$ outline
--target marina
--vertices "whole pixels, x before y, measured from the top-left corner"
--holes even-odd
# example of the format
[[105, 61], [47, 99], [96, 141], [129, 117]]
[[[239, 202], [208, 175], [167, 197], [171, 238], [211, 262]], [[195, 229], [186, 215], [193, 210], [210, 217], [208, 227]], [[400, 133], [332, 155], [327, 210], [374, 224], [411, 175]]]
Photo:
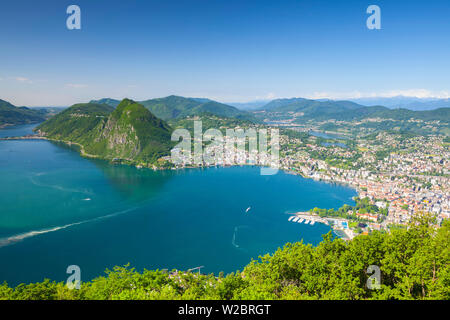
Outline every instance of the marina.
[[318, 223], [331, 226], [336, 235], [337, 235], [345, 240], [351, 239], [355, 236], [352, 230], [348, 226], [348, 221], [342, 218], [324, 217], [320, 217], [316, 215], [309, 212], [299, 212], [291, 214], [292, 216], [288, 218], [288, 221], [312, 226]]

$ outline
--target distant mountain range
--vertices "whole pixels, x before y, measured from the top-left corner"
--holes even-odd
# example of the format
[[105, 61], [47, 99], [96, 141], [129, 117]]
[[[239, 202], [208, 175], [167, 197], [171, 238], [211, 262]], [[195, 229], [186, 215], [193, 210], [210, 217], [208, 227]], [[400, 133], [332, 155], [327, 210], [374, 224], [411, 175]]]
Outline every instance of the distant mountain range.
[[[192, 116], [201, 115], [205, 113], [208, 113], [223, 117], [234, 118], [245, 120], [256, 120], [251, 113], [245, 111], [239, 110], [235, 107], [204, 98], [189, 98], [173, 95], [168, 97], [152, 99], [138, 102], [141, 104], [153, 113], [157, 117], [164, 120], [167, 120]], [[105, 98], [103, 99], [89, 101], [92, 103], [106, 104], [115, 107], [119, 104], [120, 100]]]
[[[316, 100], [301, 98], [277, 99], [271, 101], [260, 106], [263, 101], [254, 104], [250, 103], [245, 107], [249, 110], [240, 110], [234, 106], [222, 103], [205, 98], [189, 98], [173, 95], [168, 97], [145, 100], [138, 103], [146, 108], [156, 117], [165, 121], [176, 121], [187, 117], [196, 116], [214, 115], [226, 118], [257, 122], [267, 118], [272, 119], [282, 116], [295, 117], [298, 121], [309, 120], [324, 120], [331, 119], [349, 121], [376, 118], [400, 120], [416, 119], [427, 120], [439, 120], [443, 122], [450, 122], [449, 107], [450, 103], [449, 99], [414, 100], [413, 98], [401, 97], [373, 99], [358, 99], [354, 101], [342, 100], [337, 101], [325, 99]], [[24, 107], [16, 107], [6, 101], [0, 100], [0, 125], [28, 123], [44, 121], [49, 112], [41, 109], [31, 109]], [[122, 101], [108, 98], [97, 100], [92, 100], [90, 104], [110, 106], [115, 109]], [[378, 102], [390, 103], [389, 107], [378, 105], [369, 106], [354, 102], [356, 101], [367, 104]], [[409, 110], [412, 108], [421, 109], [432, 108], [431, 110]], [[393, 106], [409, 106], [410, 109], [404, 107], [398, 108]], [[445, 106], [439, 109], [433, 107]], [[255, 111], [266, 111], [261, 113]]]
[[382, 106], [364, 106], [351, 101], [315, 100], [300, 98], [292, 98], [290, 99], [277, 99], [270, 102], [260, 109], [267, 112], [259, 116], [267, 117], [267, 113], [277, 113], [283, 114], [296, 113], [298, 119], [310, 120], [324, 120], [331, 119], [347, 121], [360, 120], [368, 118], [376, 118], [400, 120], [417, 119], [428, 121], [431, 120], [440, 120], [446, 122], [450, 122], [450, 108], [442, 108], [424, 111], [416, 111], [405, 109], [392, 109]]
[[408, 97], [400, 96], [384, 98], [370, 98], [348, 99], [362, 105], [368, 106], [381, 105], [390, 108], [400, 108], [407, 109], [415, 111], [419, 111], [430, 110], [441, 108], [450, 108], [450, 99], [423, 98]]
[[[434, 109], [450, 107], [450, 99], [422, 98], [399, 96], [393, 97], [362, 98], [350, 99], [346, 100], [365, 106], [384, 106], [392, 109], [401, 108], [416, 111], [432, 110]], [[269, 100], [257, 100], [253, 101], [241, 103], [242, 102], [227, 103], [241, 110], [251, 111], [260, 109], [272, 101]], [[324, 102], [325, 101], [334, 101], [331, 99], [314, 99], [316, 101]], [[290, 99], [275, 99], [278, 100], [288, 100], [303, 99], [301, 98], [294, 98]], [[304, 99], [307, 100], [313, 100], [313, 99]]]
[[104, 159], [112, 160], [117, 159], [135, 163], [155, 163], [160, 157], [168, 155], [172, 146], [171, 137], [172, 130], [166, 122], [156, 117], [144, 106], [129, 99], [124, 99], [114, 108], [106, 104], [92, 103], [76, 104], [53, 117], [36, 128], [41, 134], [49, 138], [78, 144], [82, 146], [82, 153]]
[[273, 100], [261, 108], [262, 110], [278, 112], [287, 112], [292, 111], [297, 112], [301, 111], [306, 112], [314, 112], [316, 111], [333, 113], [337, 110], [347, 109], [349, 110], [361, 108], [362, 106], [353, 102], [349, 101], [342, 101], [324, 100], [326, 101], [308, 99], [302, 98], [293, 98], [289, 99], [279, 99]]
[[6, 101], [0, 99], [0, 126], [11, 125], [15, 125], [33, 123], [41, 122], [45, 120], [47, 112], [42, 109], [32, 109], [25, 107], [17, 107]]
[[250, 111], [259, 109], [271, 101], [272, 100], [254, 100], [256, 101], [244, 102], [239, 102], [227, 103], [230, 105], [242, 110]]

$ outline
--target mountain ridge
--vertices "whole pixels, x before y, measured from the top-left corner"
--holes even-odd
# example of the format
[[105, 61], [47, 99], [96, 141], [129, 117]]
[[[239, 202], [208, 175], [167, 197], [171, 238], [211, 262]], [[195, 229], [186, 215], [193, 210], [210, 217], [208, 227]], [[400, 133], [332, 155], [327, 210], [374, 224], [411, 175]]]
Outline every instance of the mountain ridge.
[[298, 119], [311, 120], [327, 120], [332, 119], [336, 120], [349, 121], [361, 120], [369, 118], [379, 118], [399, 120], [404, 120], [415, 119], [428, 121], [433, 120], [441, 120], [446, 122], [450, 122], [450, 108], [441, 108], [430, 110], [416, 111], [403, 108], [393, 109], [378, 105], [372, 106], [364, 106], [351, 101], [343, 100], [333, 101], [335, 100], [315, 100], [300, 98], [293, 98], [289, 99], [275, 99], [260, 109], [266, 113], [278, 113], [282, 114], [295, 113], [299, 114]]
[[9, 102], [4, 100], [0, 100], [0, 127], [10, 125], [14, 125], [43, 122], [46, 118], [46, 112], [43, 110], [33, 110], [26, 107], [19, 107], [15, 106]]
[[108, 160], [122, 161], [147, 165], [156, 163], [158, 159], [169, 154], [171, 147], [171, 127], [164, 121], [158, 118], [142, 105], [130, 99], [123, 99], [115, 109], [109, 105], [92, 103], [78, 104], [74, 105], [35, 128], [42, 135], [51, 139], [78, 144], [82, 146], [82, 153]]
[[[252, 114], [246, 111], [240, 110], [235, 107], [206, 98], [189, 98], [173, 95], [165, 97], [144, 100], [138, 102], [141, 104], [152, 112], [157, 117], [166, 121], [171, 119], [182, 118], [199, 115], [207, 112], [218, 116], [229, 117], [233, 117], [239, 119], [256, 121]], [[118, 100], [109, 98], [104, 98], [97, 100], [91, 100], [90, 103], [102, 103], [110, 105], [114, 107], [118, 106]]]

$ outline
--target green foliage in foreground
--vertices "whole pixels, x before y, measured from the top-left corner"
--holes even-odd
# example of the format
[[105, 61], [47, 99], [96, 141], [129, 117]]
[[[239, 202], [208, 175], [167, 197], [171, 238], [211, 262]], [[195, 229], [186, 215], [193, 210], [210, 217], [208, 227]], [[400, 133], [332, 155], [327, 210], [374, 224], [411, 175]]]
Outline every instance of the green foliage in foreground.
[[[272, 255], [266, 255], [246, 266], [242, 272], [232, 273], [226, 276], [202, 275], [186, 272], [143, 271], [141, 274], [128, 266], [116, 267], [111, 271], [107, 270], [107, 275], [82, 284], [80, 290], [69, 290], [64, 283], [57, 283], [46, 280], [40, 283], [21, 285], [11, 289], [6, 283], [0, 286], [0, 299], [96, 299], [100, 300], [117, 299], [446, 299], [450, 299], [450, 223], [446, 220], [442, 227], [437, 230], [431, 227], [431, 219], [427, 217], [419, 217], [406, 229], [393, 230], [390, 234], [375, 232], [368, 236], [359, 236], [348, 242], [338, 239], [332, 239], [331, 233], [325, 235], [323, 241], [316, 247], [302, 243], [287, 244]], [[369, 265], [378, 265], [381, 270], [381, 288], [377, 290], [369, 290], [366, 285], [368, 277], [366, 271]]]

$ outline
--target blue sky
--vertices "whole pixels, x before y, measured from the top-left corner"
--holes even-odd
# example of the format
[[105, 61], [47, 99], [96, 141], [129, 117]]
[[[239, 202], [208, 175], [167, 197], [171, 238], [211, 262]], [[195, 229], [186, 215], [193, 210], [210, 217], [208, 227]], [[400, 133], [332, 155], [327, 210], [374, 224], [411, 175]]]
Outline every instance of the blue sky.
[[[184, 0], [129, 0], [125, 1], [81, 0], [34, 1], [15, 0], [0, 2], [0, 97], [17, 105], [66, 105], [103, 97], [144, 99], [174, 94], [186, 96], [206, 97], [225, 102], [247, 101], [280, 97], [343, 98], [366, 96], [383, 96], [406, 95], [426, 97], [448, 97], [450, 93], [449, 81], [450, 73], [450, 1], [442, 0], [415, 1], [391, 0], [387, 1], [315, 0], [302, 1], [280, 0]], [[66, 25], [66, 7], [75, 3], [81, 7], [82, 30], [67, 30]], [[381, 30], [370, 30], [366, 27], [367, 7], [376, 3], [381, 9]]]

